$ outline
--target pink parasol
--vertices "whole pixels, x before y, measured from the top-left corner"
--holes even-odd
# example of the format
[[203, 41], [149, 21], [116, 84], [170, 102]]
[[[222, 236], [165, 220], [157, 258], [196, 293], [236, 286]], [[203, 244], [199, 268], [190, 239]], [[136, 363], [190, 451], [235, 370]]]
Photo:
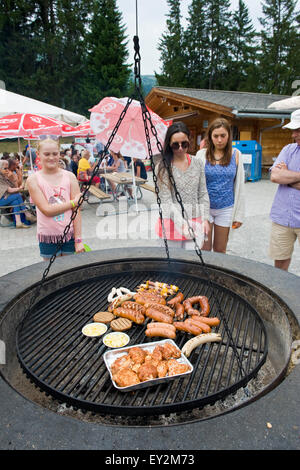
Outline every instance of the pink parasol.
[[7, 137], [22, 137], [27, 138], [40, 135], [46, 134], [61, 135], [61, 128], [63, 123], [55, 119], [39, 115], [27, 113], [20, 114], [14, 114], [5, 116], [0, 119], [0, 135]]
[[[141, 105], [138, 101], [133, 100], [130, 105], [115, 137], [111, 144], [110, 148], [116, 152], [120, 151], [122, 155], [137, 158], [145, 158], [149, 157], [142, 115]], [[90, 121], [92, 130], [98, 140], [104, 143], [107, 142], [129, 98], [124, 98], [106, 97], [100, 101], [97, 105], [90, 109], [91, 114]], [[158, 140], [162, 143], [164, 139], [167, 129], [171, 123], [165, 121], [148, 108], [153, 123], [156, 129]], [[156, 143], [156, 140], [149, 128], [151, 146], [153, 154], [159, 153]]]

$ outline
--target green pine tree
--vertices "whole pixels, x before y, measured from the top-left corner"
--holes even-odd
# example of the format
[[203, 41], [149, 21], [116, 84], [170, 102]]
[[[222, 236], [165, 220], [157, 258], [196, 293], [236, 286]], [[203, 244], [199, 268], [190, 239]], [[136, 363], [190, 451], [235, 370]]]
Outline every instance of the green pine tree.
[[34, 8], [31, 3], [20, 0], [13, 1], [7, 0], [0, 0], [0, 80], [4, 80], [7, 91], [12, 91], [23, 94], [27, 91], [27, 79], [32, 71], [32, 67], [35, 55], [33, 51], [31, 39], [32, 35], [30, 23], [28, 20], [34, 13]]
[[226, 89], [226, 85], [224, 82], [224, 75], [228, 62], [229, 52], [231, 45], [231, 33], [232, 17], [230, 9], [230, 0], [207, 0], [207, 14], [206, 25], [208, 36], [209, 61], [208, 74], [208, 84], [207, 88], [212, 89]]
[[208, 85], [207, 80], [207, 73], [209, 65], [208, 31], [204, 24], [206, 24], [207, 4], [206, 0], [192, 0], [188, 10], [187, 27], [184, 33], [184, 44], [186, 60], [185, 64], [186, 76], [189, 87], [200, 88], [204, 88]]
[[161, 53], [160, 58], [162, 66], [161, 67], [161, 73], [155, 73], [158, 85], [163, 86], [186, 86], [185, 65], [185, 58], [183, 42], [183, 29], [181, 24], [180, 1], [178, 0], [166, 0], [171, 10], [167, 16], [168, 18], [166, 22], [167, 30], [162, 36], [159, 42], [158, 49]]
[[299, 71], [299, 60], [296, 59], [299, 57], [299, 30], [296, 29], [296, 0], [265, 0], [262, 5], [263, 17], [259, 19], [263, 27], [260, 36], [261, 37], [259, 70], [260, 82], [260, 91], [277, 94], [287, 94], [291, 93], [291, 85], [293, 80]]
[[250, 18], [248, 8], [243, 0], [239, 0], [238, 8], [233, 13], [232, 18], [231, 37], [230, 41], [231, 45], [229, 51], [230, 55], [226, 66], [227, 70], [225, 80], [227, 90], [242, 91], [255, 91], [257, 87], [257, 35]]
[[59, 106], [87, 114], [87, 110], [80, 101], [80, 74], [84, 68], [85, 36], [85, 30], [88, 26], [88, 10], [90, 9], [92, 0], [49, 0], [31, 1], [19, 0], [15, 2], [1, 0], [0, 25], [0, 76], [5, 82], [8, 90]]

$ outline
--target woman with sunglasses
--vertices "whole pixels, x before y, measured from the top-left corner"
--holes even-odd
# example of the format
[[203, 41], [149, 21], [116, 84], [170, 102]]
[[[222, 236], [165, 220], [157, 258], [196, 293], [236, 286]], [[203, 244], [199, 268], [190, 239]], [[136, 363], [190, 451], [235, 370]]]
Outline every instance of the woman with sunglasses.
[[206, 183], [210, 201], [210, 233], [208, 238], [203, 247], [204, 250], [226, 253], [227, 246], [230, 228], [239, 228], [242, 224], [244, 216], [244, 182], [245, 178], [242, 157], [238, 149], [232, 149], [232, 134], [230, 124], [226, 119], [218, 118], [211, 123], [207, 131], [206, 141], [207, 145], [205, 149], [202, 149], [197, 152], [197, 156], [202, 160], [205, 166]]
[[[156, 227], [156, 232], [160, 238], [166, 237], [170, 246], [190, 249], [194, 248], [193, 234], [189, 228], [192, 227], [198, 243], [202, 246], [204, 237], [207, 237], [209, 230], [209, 199], [206, 187], [204, 168], [202, 161], [188, 153], [190, 142], [189, 143], [190, 132], [186, 125], [182, 122], [176, 122], [168, 128], [165, 138], [162, 157], [156, 168], [157, 179], [159, 190], [159, 194], [162, 205], [164, 234], [159, 218]], [[185, 211], [185, 215], [183, 218], [181, 207], [177, 200], [174, 188], [170, 181], [169, 172], [170, 171], [174, 179], [177, 190], [181, 197]]]

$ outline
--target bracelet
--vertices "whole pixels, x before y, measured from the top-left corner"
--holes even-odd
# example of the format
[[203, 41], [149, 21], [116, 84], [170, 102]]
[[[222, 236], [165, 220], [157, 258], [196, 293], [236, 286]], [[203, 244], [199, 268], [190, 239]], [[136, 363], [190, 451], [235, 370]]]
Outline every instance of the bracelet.
[[75, 238], [74, 242], [77, 243], [82, 243], [82, 239], [80, 238]]
[[74, 201], [72, 200], [70, 200], [70, 202], [72, 206], [72, 208], [75, 208], [76, 206]]

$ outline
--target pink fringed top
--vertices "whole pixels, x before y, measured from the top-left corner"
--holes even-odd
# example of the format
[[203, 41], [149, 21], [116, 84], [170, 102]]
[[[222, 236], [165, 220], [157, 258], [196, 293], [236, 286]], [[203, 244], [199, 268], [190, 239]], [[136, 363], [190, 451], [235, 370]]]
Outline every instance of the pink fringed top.
[[[39, 242], [52, 243], [56, 243], [60, 240], [65, 228], [70, 222], [72, 214], [72, 209], [68, 210], [61, 214], [51, 217], [45, 216], [37, 207], [37, 235]], [[69, 172], [65, 170], [61, 170], [63, 174], [58, 186], [53, 186], [48, 183], [42, 175], [40, 171], [36, 172], [37, 182], [48, 203], [53, 204], [62, 203], [71, 200], [71, 187], [70, 183]], [[65, 237], [65, 241], [69, 241], [74, 235], [73, 224], [70, 230]]]

